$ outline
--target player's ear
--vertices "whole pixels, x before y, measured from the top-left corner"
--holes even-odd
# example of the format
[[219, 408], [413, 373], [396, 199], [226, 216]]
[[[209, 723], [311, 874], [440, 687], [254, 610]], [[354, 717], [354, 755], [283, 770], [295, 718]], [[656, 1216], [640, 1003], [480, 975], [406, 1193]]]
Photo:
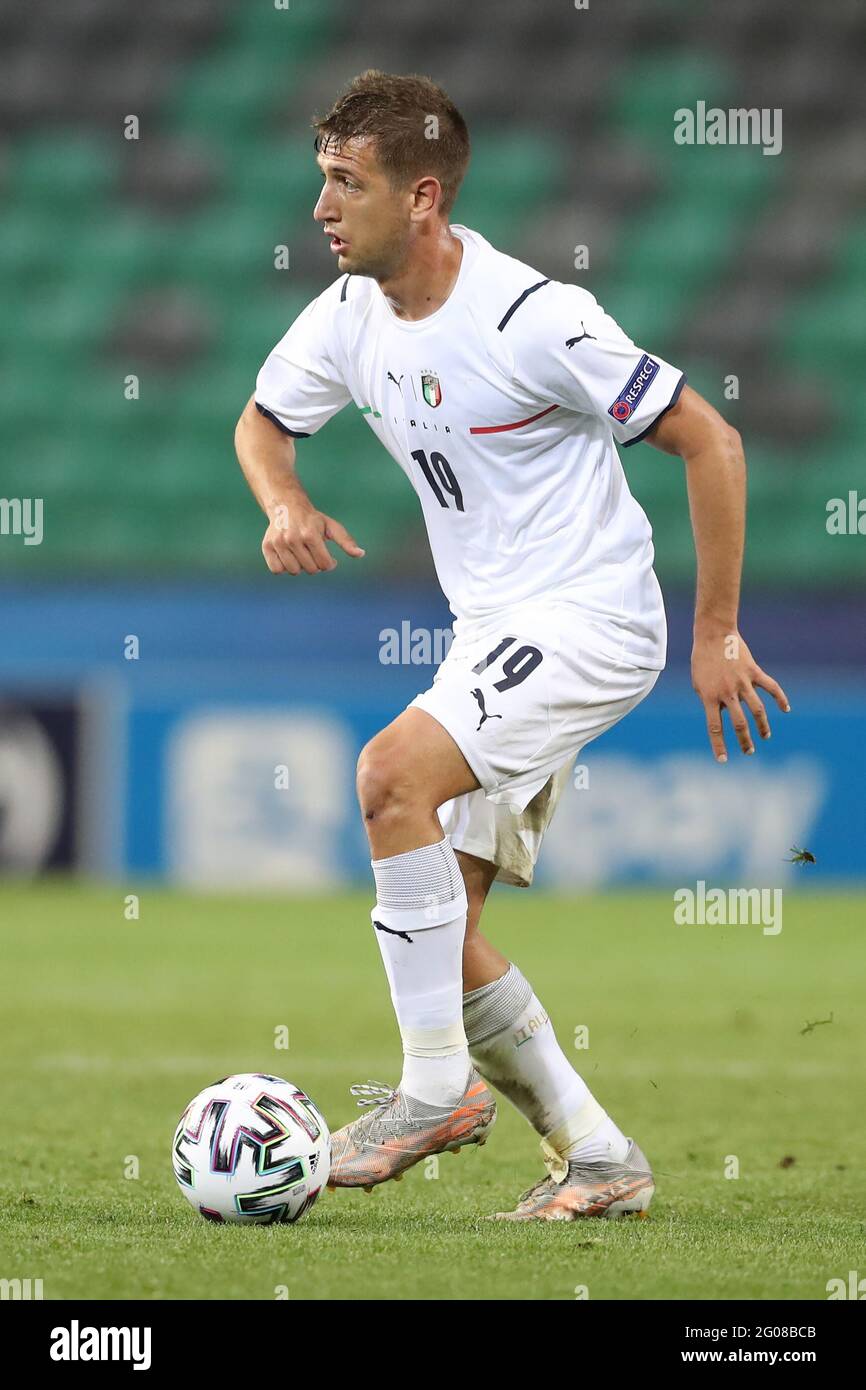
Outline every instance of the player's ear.
[[413, 215], [422, 216], [428, 216], [440, 207], [442, 195], [441, 184], [434, 176], [426, 176], [416, 182], [413, 190], [412, 209]]

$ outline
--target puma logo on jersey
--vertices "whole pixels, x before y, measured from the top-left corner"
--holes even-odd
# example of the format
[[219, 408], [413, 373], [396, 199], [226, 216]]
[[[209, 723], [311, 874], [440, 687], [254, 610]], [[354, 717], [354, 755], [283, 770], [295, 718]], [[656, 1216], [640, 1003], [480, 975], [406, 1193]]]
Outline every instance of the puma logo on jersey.
[[391, 371], [388, 371], [387, 375], [387, 379], [391, 381], [400, 388], [400, 384], [405, 374], [401, 374], [399, 378], [395, 377]]
[[481, 714], [481, 718], [477, 727], [476, 732], [481, 728], [485, 720], [495, 718], [502, 718], [501, 714], [488, 714], [485, 707], [484, 695], [480, 688], [474, 688], [471, 693], [478, 703]]
[[594, 335], [589, 334], [585, 329], [584, 322], [581, 320], [581, 326], [584, 331], [581, 335], [566, 340], [566, 347], [570, 349], [571, 347], [587, 338], [597, 342], [597, 339]]

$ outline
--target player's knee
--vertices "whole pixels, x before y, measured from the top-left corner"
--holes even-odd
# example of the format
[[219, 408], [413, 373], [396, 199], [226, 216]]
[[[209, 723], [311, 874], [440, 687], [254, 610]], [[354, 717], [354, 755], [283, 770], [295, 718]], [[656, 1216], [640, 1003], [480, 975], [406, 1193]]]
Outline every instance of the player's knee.
[[398, 812], [407, 798], [409, 790], [409, 781], [404, 768], [400, 764], [398, 751], [378, 735], [368, 743], [362, 751], [358, 761], [356, 773], [356, 790], [361, 811], [366, 819], [381, 818], [390, 813]]

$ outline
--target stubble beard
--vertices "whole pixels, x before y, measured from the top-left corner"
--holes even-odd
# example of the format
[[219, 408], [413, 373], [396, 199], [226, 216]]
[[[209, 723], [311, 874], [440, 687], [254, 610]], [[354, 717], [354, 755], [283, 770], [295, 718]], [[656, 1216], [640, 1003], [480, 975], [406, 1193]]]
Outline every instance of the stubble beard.
[[373, 252], [366, 253], [354, 264], [345, 267], [346, 273], [359, 275], [372, 278], [381, 283], [393, 279], [402, 273], [407, 263], [409, 239], [406, 230], [401, 227], [393, 230], [384, 243]]

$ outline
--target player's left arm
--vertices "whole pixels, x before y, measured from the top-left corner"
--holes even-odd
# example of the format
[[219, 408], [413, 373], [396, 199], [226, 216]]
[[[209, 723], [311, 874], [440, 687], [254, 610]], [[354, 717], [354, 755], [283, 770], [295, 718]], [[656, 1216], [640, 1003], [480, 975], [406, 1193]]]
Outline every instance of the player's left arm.
[[704, 707], [711, 746], [718, 761], [727, 761], [721, 710], [726, 709], [743, 753], [754, 753], [754, 745], [744, 706], [751, 712], [762, 739], [770, 738], [770, 725], [758, 689], [769, 692], [784, 713], [791, 707], [781, 686], [756, 663], [737, 626], [745, 527], [746, 469], [741, 437], [708, 402], [689, 386], [684, 386], [677, 401], [644, 436], [647, 442], [669, 454], [680, 456], [685, 461], [689, 504], [697, 561], [697, 586], [691, 671], [693, 685]]

